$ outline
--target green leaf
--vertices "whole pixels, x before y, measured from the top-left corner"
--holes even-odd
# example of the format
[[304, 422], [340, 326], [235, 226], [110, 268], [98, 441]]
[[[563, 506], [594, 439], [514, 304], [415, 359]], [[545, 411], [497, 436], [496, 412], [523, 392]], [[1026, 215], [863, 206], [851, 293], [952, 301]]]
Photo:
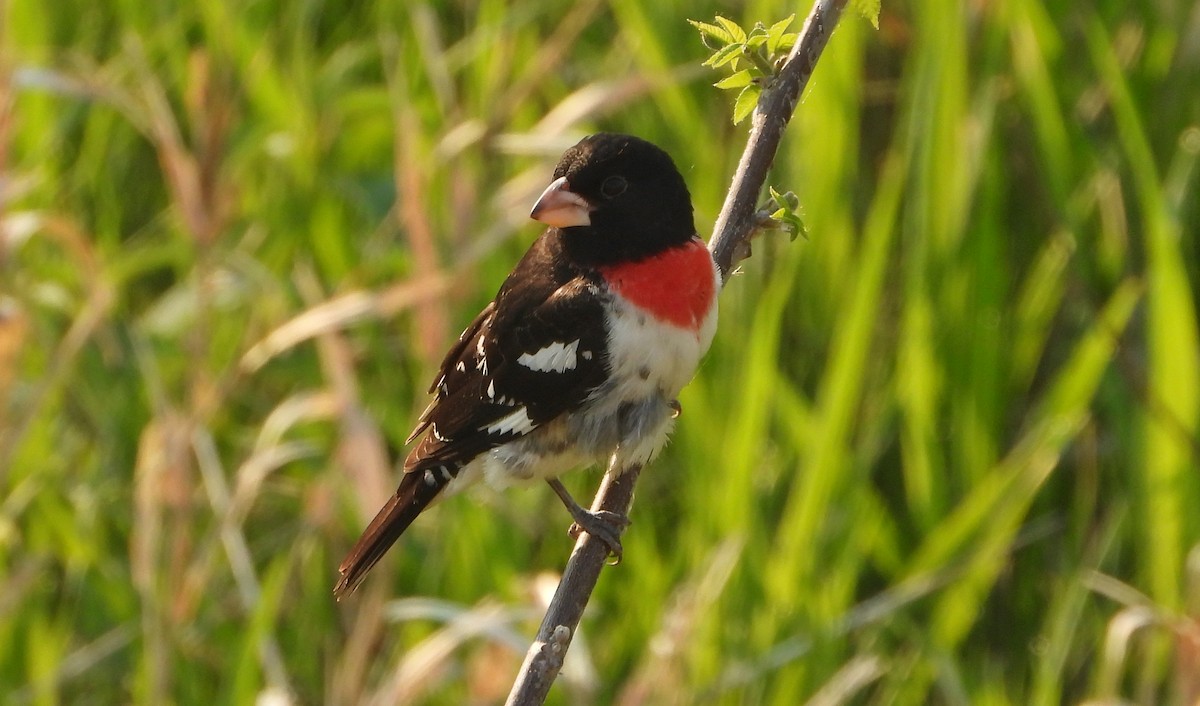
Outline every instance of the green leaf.
[[802, 218], [797, 213], [791, 213], [788, 221], [793, 224], [793, 241], [797, 235], [807, 241], [810, 239], [807, 227]]
[[780, 207], [792, 211], [798, 209], [800, 203], [799, 198], [793, 191], [781, 192], [777, 191], [773, 186], [768, 186], [769, 192], [771, 197], [771, 201]]
[[881, 0], [853, 0], [853, 6], [861, 16], [868, 20], [877, 31], [879, 28], [879, 17]]
[[766, 207], [770, 208], [772, 204], [778, 207], [770, 216], [773, 220], [777, 221], [777, 227], [789, 234], [790, 239], [794, 241], [797, 235], [807, 240], [808, 236], [807, 228], [797, 211], [799, 207], [799, 197], [792, 191], [781, 193], [772, 186], [767, 186], [771, 197]]
[[687, 22], [700, 31], [702, 38], [711, 38], [718, 41], [723, 45], [733, 43], [735, 40], [733, 35], [728, 31], [722, 27], [704, 22], [689, 19]]
[[795, 16], [794, 13], [786, 18], [773, 24], [768, 31], [768, 40], [767, 49], [769, 54], [773, 55], [780, 52], [784, 37], [787, 36], [786, 30], [794, 20]]
[[[737, 61], [742, 56], [742, 45], [737, 43], [727, 45], [716, 52], [707, 60], [703, 64], [714, 68], [718, 68], [726, 64]], [[732, 65], [736, 69], [736, 62]]]
[[722, 89], [729, 89], [742, 88], [749, 85], [753, 82], [753, 76], [749, 70], [741, 70], [729, 76], [714, 84], [715, 87]]
[[778, 228], [782, 230], [788, 234], [791, 241], [795, 240], [797, 236], [803, 237], [805, 240], [809, 240], [807, 229], [801, 218], [795, 213], [783, 208], [782, 208], [771, 214], [771, 218], [778, 222]]
[[732, 37], [732, 41], [742, 43], [746, 41], [747, 35], [740, 25], [724, 17], [716, 16], [714, 20], [727, 30]]
[[762, 89], [759, 85], [752, 83], [744, 88], [736, 100], [734, 110], [733, 123], [736, 125], [752, 113], [757, 104]]

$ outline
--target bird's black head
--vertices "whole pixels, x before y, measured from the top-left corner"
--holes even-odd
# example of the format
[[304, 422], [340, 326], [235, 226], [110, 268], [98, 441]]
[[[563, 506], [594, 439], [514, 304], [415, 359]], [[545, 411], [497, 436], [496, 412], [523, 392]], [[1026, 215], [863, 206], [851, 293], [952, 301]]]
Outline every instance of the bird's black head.
[[691, 200], [685, 183], [670, 157], [658, 147], [642, 139], [622, 134], [600, 133], [585, 138], [564, 153], [554, 172], [554, 180], [534, 206], [531, 217], [562, 230], [564, 245], [578, 263], [592, 266], [642, 259], [685, 242], [695, 234]]

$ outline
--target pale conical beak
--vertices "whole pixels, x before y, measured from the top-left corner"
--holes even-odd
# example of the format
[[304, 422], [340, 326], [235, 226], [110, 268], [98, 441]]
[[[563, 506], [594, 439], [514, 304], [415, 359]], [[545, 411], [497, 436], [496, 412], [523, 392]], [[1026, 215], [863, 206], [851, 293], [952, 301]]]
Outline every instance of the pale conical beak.
[[537, 200], [530, 214], [531, 218], [551, 226], [561, 228], [590, 225], [590, 215], [591, 207], [587, 200], [570, 190], [569, 184], [565, 176], [554, 180], [543, 192]]

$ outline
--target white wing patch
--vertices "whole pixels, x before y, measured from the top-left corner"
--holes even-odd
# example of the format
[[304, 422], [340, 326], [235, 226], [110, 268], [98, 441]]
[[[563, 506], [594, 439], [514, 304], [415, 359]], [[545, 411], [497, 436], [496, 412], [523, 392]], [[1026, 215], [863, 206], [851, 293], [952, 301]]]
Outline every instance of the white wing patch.
[[488, 364], [485, 349], [485, 338], [481, 332], [476, 346], [477, 358], [476, 368], [486, 377], [488, 374]]
[[577, 368], [577, 349], [580, 342], [578, 339], [569, 343], [554, 342], [533, 353], [523, 353], [516, 362], [529, 369], [538, 372], [553, 372], [560, 373]]
[[498, 435], [507, 434], [524, 435], [535, 429], [535, 425], [524, 406], [516, 408], [516, 410], [483, 429], [486, 433]]

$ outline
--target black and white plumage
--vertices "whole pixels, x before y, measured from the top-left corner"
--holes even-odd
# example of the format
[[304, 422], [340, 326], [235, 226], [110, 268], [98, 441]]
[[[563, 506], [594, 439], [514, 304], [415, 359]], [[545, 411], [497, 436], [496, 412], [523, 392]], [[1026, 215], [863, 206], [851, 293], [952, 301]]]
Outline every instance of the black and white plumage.
[[407, 457], [398, 489], [369, 525], [340, 568], [337, 596], [349, 594], [422, 510], [439, 495], [483, 478], [496, 485], [539, 479], [550, 480], [578, 522], [591, 532], [600, 529], [553, 478], [571, 468], [604, 462], [615, 454], [621, 463], [646, 462], [664, 445], [678, 407], [676, 396], [693, 375], [715, 332], [718, 273], [694, 226], [690, 198], [683, 179], [666, 153], [648, 142], [629, 136], [603, 133], [586, 138], [565, 153], [530, 216], [549, 225], [510, 274], [491, 303], [475, 318], [448, 352], [430, 390], [434, 396], [408, 441], [420, 440]]

